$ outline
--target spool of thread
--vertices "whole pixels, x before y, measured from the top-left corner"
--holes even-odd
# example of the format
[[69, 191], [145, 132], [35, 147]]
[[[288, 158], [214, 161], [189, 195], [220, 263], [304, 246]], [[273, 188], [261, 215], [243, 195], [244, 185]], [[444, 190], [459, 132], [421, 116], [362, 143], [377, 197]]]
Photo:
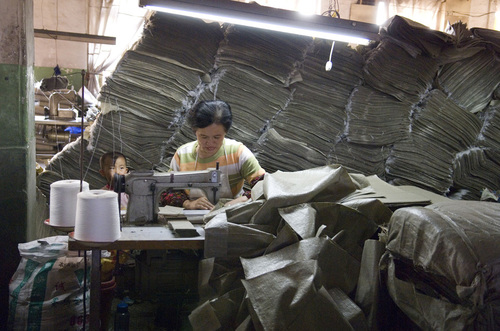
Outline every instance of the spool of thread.
[[[69, 180], [60, 180], [55, 182], [50, 185], [50, 200], [49, 213], [50, 225], [56, 226], [73, 227], [75, 226], [77, 196], [80, 191], [80, 180], [67, 179]], [[82, 181], [82, 191], [89, 191], [89, 183]]]
[[114, 242], [120, 238], [120, 214], [119, 216], [117, 193], [112, 191], [104, 190], [91, 190], [78, 193], [74, 237], [77, 240], [91, 242]]

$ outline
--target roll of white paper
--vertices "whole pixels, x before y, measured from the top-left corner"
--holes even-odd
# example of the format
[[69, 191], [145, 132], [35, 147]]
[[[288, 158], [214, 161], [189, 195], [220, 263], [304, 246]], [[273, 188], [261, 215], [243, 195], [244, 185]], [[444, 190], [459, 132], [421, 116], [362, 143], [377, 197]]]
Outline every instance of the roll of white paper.
[[104, 190], [91, 190], [78, 193], [75, 224], [74, 239], [82, 241], [93, 242], [113, 242], [120, 238], [120, 214], [119, 216], [117, 193], [112, 191]]
[[[75, 227], [75, 223], [77, 196], [80, 191], [80, 180], [69, 179], [67, 180], [62, 180], [54, 182], [50, 186], [50, 195], [49, 218], [51, 226]], [[82, 185], [82, 191], [89, 191], [89, 184], [83, 180]]]

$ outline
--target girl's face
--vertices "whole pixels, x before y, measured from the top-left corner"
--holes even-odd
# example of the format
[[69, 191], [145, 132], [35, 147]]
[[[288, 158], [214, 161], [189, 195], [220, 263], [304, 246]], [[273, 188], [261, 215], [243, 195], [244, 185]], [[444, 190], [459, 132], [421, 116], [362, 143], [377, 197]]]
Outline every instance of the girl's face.
[[199, 128], [195, 132], [199, 146], [198, 151], [200, 157], [205, 158], [213, 156], [221, 147], [226, 133], [224, 126], [221, 124], [215, 124], [215, 123], [203, 128]]
[[115, 162], [116, 163], [112, 164], [113, 160], [109, 158], [104, 161], [104, 169], [101, 169], [100, 172], [106, 179], [109, 185], [111, 183], [115, 173], [122, 175], [126, 175], [128, 171], [128, 169], [126, 165], [126, 160], [122, 157], [118, 157]]

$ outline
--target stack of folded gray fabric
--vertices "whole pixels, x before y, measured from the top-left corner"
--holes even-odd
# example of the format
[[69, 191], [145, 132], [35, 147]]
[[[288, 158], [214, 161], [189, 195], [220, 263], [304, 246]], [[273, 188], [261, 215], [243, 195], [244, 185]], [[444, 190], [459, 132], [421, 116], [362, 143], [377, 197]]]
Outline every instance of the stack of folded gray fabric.
[[485, 49], [471, 57], [458, 61], [444, 65], [438, 75], [438, 83], [453, 102], [462, 108], [470, 112], [475, 113], [479, 112], [485, 109], [492, 100], [493, 95], [492, 92], [499, 86], [500, 76], [500, 65], [499, 61], [495, 59], [495, 52], [487, 49]]
[[481, 120], [483, 124], [477, 143], [478, 145], [490, 148], [500, 150], [500, 142], [497, 138], [500, 134], [500, 101], [496, 101], [489, 106], [485, 111], [481, 113]]
[[470, 30], [473, 36], [482, 42], [487, 44], [487, 48], [491, 49], [498, 53], [500, 53], [500, 35], [499, 31], [495, 30], [488, 29], [482, 28], [471, 28]]
[[[326, 154], [331, 150], [332, 146], [344, 132], [346, 117], [344, 108], [353, 88], [361, 83], [362, 71], [362, 57], [353, 50], [342, 43], [336, 43], [332, 55], [332, 70], [328, 72], [325, 68], [326, 59], [328, 59], [332, 44], [321, 41], [315, 41], [312, 47], [308, 50], [300, 72], [301, 79], [291, 85], [293, 95], [285, 110], [279, 113], [273, 120], [271, 124], [283, 137], [304, 142]], [[307, 168], [303, 166], [297, 169]]]
[[[93, 188], [102, 184], [96, 161], [103, 152], [117, 150], [127, 155], [130, 169], [146, 168], [165, 171], [177, 147], [196, 138], [185, 122], [186, 113], [199, 100], [225, 100], [232, 106], [234, 121], [228, 137], [241, 141], [253, 151], [267, 172], [300, 170], [327, 164], [339, 164], [352, 171], [377, 176], [394, 184], [411, 184], [444, 195], [451, 195], [469, 199], [480, 198], [479, 184], [473, 183], [479, 167], [464, 164], [480, 164], [479, 160], [497, 162], [493, 152], [467, 152], [475, 148], [498, 148], [500, 130], [495, 109], [500, 98], [500, 66], [497, 62], [499, 33], [485, 29], [467, 29], [464, 24], [455, 24], [453, 35], [435, 31], [396, 15], [381, 30], [379, 42], [355, 49], [337, 41], [332, 53], [332, 71], [325, 71], [325, 64], [330, 58], [331, 42], [322, 40], [231, 25], [222, 25], [155, 12], [146, 24], [143, 35], [135, 47], [124, 55], [112, 76], [108, 78], [99, 96], [101, 113], [86, 135], [84, 154], [86, 179]], [[78, 178], [80, 170], [65, 160], [77, 160], [79, 156], [79, 141], [54, 157], [47, 169], [68, 178]], [[495, 174], [480, 171], [479, 183], [493, 183]]]
[[368, 85], [401, 101], [412, 104], [420, 101], [427, 91], [432, 87], [432, 83], [438, 70], [438, 66], [436, 60], [420, 54], [413, 56], [408, 53], [403, 47], [392, 39], [384, 38], [377, 47], [369, 52], [364, 67], [364, 79]]
[[[202, 20], [156, 12], [147, 23], [141, 39], [139, 43], [136, 47], [137, 51], [159, 58], [166, 62], [171, 62], [176, 64], [181, 67], [195, 70], [201, 73], [208, 73], [212, 70], [213, 64], [213, 58], [219, 47], [219, 43], [223, 38], [223, 30], [217, 22], [207, 23]], [[168, 86], [157, 86], [161, 88], [168, 88]], [[176, 77], [180, 80], [184, 77]]]
[[422, 207], [409, 207], [396, 210], [391, 218], [388, 236], [387, 253], [380, 263], [386, 271], [386, 283], [390, 295], [401, 310], [414, 321], [421, 330], [497, 330], [500, 325], [500, 300], [498, 294], [500, 290], [500, 247], [498, 243], [500, 236], [499, 224], [500, 204], [492, 202], [464, 201], [448, 201]]
[[322, 152], [315, 149], [300, 141], [283, 137], [274, 129], [270, 129], [259, 138], [258, 146], [256, 149], [256, 154], [261, 164], [265, 168], [279, 168], [285, 171], [293, 171], [299, 169], [306, 169], [324, 165], [326, 160], [326, 156]]
[[311, 42], [311, 38], [295, 36], [282, 33], [278, 33], [252, 28], [230, 26], [226, 31], [224, 40], [221, 44], [216, 57], [215, 68], [211, 90], [215, 98], [228, 102], [231, 106], [233, 113], [233, 126], [228, 136], [242, 142], [251, 148], [273, 117], [285, 108], [290, 98], [290, 90], [286, 88], [293, 77], [297, 64]]
[[[228, 133], [228, 137], [242, 142], [250, 148], [256, 141], [260, 135], [263, 129], [274, 115], [284, 108], [289, 98], [289, 91], [283, 87], [275, 84], [272, 79], [254, 69], [249, 67], [219, 66], [216, 78], [212, 81], [216, 84], [216, 88], [211, 96], [203, 99], [215, 99], [223, 100], [229, 103], [233, 112], [233, 125]], [[252, 111], [249, 110], [251, 106]]]
[[373, 146], [361, 144], [357, 144], [341, 140], [333, 146], [328, 155], [328, 164], [339, 164], [352, 172], [358, 172], [367, 175], [374, 174], [385, 180], [386, 174], [386, 162], [391, 152], [391, 146]]
[[302, 58], [304, 53], [312, 42], [313, 38], [284, 33], [280, 33], [259, 29], [240, 26], [228, 26], [225, 32], [225, 39], [221, 44], [217, 55], [216, 64], [217, 68], [231, 65], [244, 68], [253, 68], [265, 76], [276, 80], [284, 86], [290, 85], [294, 80], [294, 73]]
[[429, 93], [428, 97], [419, 109], [415, 109], [414, 118], [411, 124], [409, 137], [395, 144], [387, 163], [387, 176], [398, 183], [419, 183], [419, 186], [444, 194], [452, 186], [452, 171], [451, 166], [457, 154], [472, 147], [481, 129], [480, 120], [473, 114], [447, 101], [446, 95], [439, 90], [434, 90]]
[[397, 43], [402, 47], [410, 54], [414, 57], [419, 54], [423, 54], [432, 58], [438, 58], [445, 48], [454, 41], [451, 35], [438, 31], [429, 29], [428, 27], [404, 17], [396, 15], [385, 22], [385, 27], [381, 30], [381, 34], [388, 37]]
[[451, 192], [450, 197], [459, 199], [472, 200], [476, 197], [476, 192], [481, 192], [485, 189], [495, 190], [498, 186], [498, 178], [500, 178], [500, 149], [495, 149], [473, 148], [466, 152], [460, 153], [454, 161], [453, 177], [455, 192]]
[[346, 134], [348, 142], [371, 146], [384, 146], [392, 144], [407, 137], [410, 123], [410, 116], [411, 104], [402, 102], [369, 87], [360, 86], [354, 90], [350, 98], [350, 102], [347, 106], [348, 125]]

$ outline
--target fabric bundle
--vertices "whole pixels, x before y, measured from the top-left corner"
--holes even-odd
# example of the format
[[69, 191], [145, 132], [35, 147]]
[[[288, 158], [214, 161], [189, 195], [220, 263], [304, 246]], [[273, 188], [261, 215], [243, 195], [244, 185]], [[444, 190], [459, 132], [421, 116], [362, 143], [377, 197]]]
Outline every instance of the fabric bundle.
[[[446, 193], [452, 185], [452, 171], [451, 166], [456, 154], [471, 147], [480, 131], [481, 125], [477, 117], [452, 103], [448, 103], [445, 94], [438, 90], [433, 90], [420, 109], [416, 109], [411, 127], [410, 137], [395, 144], [387, 165], [388, 177], [399, 183], [403, 183], [405, 179], [410, 182], [418, 182], [420, 186], [441, 193]], [[461, 130], [453, 130], [459, 126]], [[425, 163], [425, 167], [420, 166]]]
[[431, 88], [433, 80], [438, 70], [438, 65], [434, 59], [419, 54], [414, 56], [410, 55], [405, 49], [391, 39], [382, 39], [379, 45], [368, 53], [366, 62], [363, 68], [364, 74], [364, 78], [368, 85], [401, 101], [412, 104], [420, 101], [427, 91]]
[[474, 199], [474, 192], [481, 192], [485, 189], [489, 189], [497, 187], [500, 176], [500, 150], [494, 149], [472, 148], [458, 155], [453, 164], [453, 179], [456, 190], [451, 196], [463, 199], [470, 200]]
[[488, 106], [492, 99], [493, 93], [500, 85], [500, 63], [495, 58], [495, 52], [488, 50], [484, 50], [467, 59], [444, 65], [440, 71], [438, 77], [438, 81], [444, 92], [449, 95], [449, 98], [462, 108], [472, 113], [480, 112]]

